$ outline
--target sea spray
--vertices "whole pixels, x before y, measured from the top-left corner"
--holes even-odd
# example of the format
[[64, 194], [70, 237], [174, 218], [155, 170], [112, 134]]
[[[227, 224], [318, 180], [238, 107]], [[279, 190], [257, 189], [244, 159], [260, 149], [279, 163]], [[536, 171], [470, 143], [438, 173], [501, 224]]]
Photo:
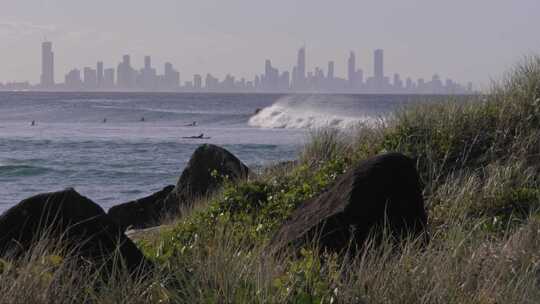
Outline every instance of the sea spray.
[[347, 96], [313, 95], [291, 95], [280, 98], [272, 105], [262, 109], [250, 118], [248, 122], [251, 126], [263, 128], [285, 128], [289, 129], [312, 128], [319, 128], [328, 127], [344, 129], [353, 127], [359, 124], [369, 124], [374, 123], [377, 119], [376, 115], [371, 115], [367, 112], [349, 111], [345, 108], [336, 107], [335, 103], [341, 105], [354, 103], [354, 98]]

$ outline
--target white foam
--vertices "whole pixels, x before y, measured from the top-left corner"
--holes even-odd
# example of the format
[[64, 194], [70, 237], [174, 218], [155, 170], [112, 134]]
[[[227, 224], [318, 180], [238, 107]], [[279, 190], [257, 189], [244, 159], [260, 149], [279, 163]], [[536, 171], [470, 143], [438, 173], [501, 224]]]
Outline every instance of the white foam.
[[376, 118], [356, 113], [348, 113], [335, 107], [328, 106], [329, 101], [324, 105], [321, 101], [320, 97], [306, 97], [299, 100], [297, 97], [287, 96], [277, 101], [272, 105], [261, 110], [249, 119], [248, 124], [251, 126], [263, 128], [289, 128], [293, 129], [308, 128], [317, 128], [330, 127], [343, 129], [353, 127], [359, 124], [364, 123], [370, 124], [376, 120]]

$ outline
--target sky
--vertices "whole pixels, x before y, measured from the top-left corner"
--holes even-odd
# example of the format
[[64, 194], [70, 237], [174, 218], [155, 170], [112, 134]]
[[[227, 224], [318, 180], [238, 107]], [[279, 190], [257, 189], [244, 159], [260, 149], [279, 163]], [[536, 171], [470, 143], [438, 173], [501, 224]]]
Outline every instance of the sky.
[[164, 62], [169, 61], [180, 71], [182, 82], [192, 79], [192, 75], [210, 73], [221, 78], [228, 73], [249, 79], [263, 72], [265, 59], [271, 59], [273, 66], [290, 71], [295, 63], [297, 49], [305, 44], [307, 51], [307, 63], [309, 71], [320, 65], [325, 71], [329, 60], [335, 61], [335, 75], [345, 77], [348, 52], [355, 51], [357, 64], [368, 76], [373, 74], [373, 49], [380, 48], [385, 49], [385, 74], [399, 73], [404, 77], [429, 79], [436, 73], [463, 83], [471, 81], [477, 86], [487, 85], [492, 80], [500, 79], [504, 72], [526, 55], [540, 54], [540, 0], [534, 0], [251, 0], [199, 0], [195, 1], [175, 0], [0, 0], [0, 82], [29, 80], [34, 83], [39, 81], [40, 69], [40, 44], [45, 39], [52, 41], [55, 54], [55, 79], [59, 83], [70, 69], [92, 66], [99, 60], [104, 61], [106, 67], [116, 67], [123, 54], [131, 54], [134, 67], [142, 67], [144, 55], [151, 55], [153, 63], [161, 74]]

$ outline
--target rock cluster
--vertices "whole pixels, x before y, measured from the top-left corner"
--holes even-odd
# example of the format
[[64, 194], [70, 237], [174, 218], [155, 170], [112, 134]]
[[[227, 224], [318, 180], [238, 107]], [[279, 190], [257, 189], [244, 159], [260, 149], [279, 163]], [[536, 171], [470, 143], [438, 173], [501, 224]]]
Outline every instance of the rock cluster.
[[55, 239], [82, 260], [92, 263], [97, 268], [111, 270], [117, 262], [124, 263], [127, 269], [133, 271], [151, 266], [142, 253], [124, 233], [127, 228], [144, 228], [159, 225], [159, 221], [163, 215], [179, 212], [181, 204], [188, 204], [198, 197], [212, 193], [226, 180], [235, 180], [248, 177], [249, 170], [239, 159], [223, 148], [213, 145], [206, 144], [200, 146], [193, 154], [187, 166], [181, 175], [176, 186], [168, 186], [147, 197], [112, 207], [107, 213], [97, 204], [70, 188], [62, 191], [40, 194], [26, 199], [9, 209], [0, 216], [0, 256], [22, 257], [42, 241], [49, 242]]
[[[199, 197], [208, 195], [217, 190], [225, 180], [233, 181], [248, 178], [249, 168], [228, 151], [218, 146], [206, 144], [197, 148], [175, 186], [168, 186], [147, 197], [112, 207], [107, 213], [99, 206], [73, 189], [36, 195], [20, 202], [0, 216], [0, 255], [17, 257], [23, 255], [42, 239], [56, 239], [86, 260], [109, 269], [117, 256], [129, 270], [141, 269], [140, 265], [151, 265], [135, 245], [125, 234], [127, 228], [145, 228], [157, 225], [164, 214], [178, 214], [183, 204], [189, 204]], [[372, 233], [380, 233], [382, 227], [387, 228], [389, 233], [397, 239], [407, 236], [426, 236], [427, 215], [422, 195], [422, 185], [414, 163], [410, 158], [398, 153], [389, 153], [363, 161], [339, 178], [330, 189], [300, 205], [280, 227], [270, 243], [271, 247], [278, 250], [290, 246], [298, 246], [317, 239], [322, 248], [339, 252], [360, 247]]]
[[280, 228], [271, 242], [274, 248], [280, 248], [289, 245], [300, 245], [301, 243], [318, 240], [321, 247], [335, 251], [341, 251], [353, 247], [361, 246], [368, 236], [378, 228], [386, 227], [394, 237], [399, 238], [408, 235], [419, 235], [423, 233], [427, 223], [427, 216], [422, 195], [422, 186], [414, 163], [410, 158], [398, 153], [390, 153], [369, 159], [359, 164], [336, 181], [335, 185], [324, 193], [300, 205]]
[[65, 249], [76, 252], [76, 256], [81, 257], [93, 263], [98, 268], [105, 266], [109, 269], [113, 268], [113, 263], [122, 262], [131, 271], [149, 263], [131, 240], [125, 236], [124, 232], [120, 228], [104, 211], [100, 206], [78, 193], [73, 189], [67, 189], [62, 191], [40, 194], [26, 199], [6, 211], [0, 218], [0, 253], [5, 256], [17, 257], [22, 256], [41, 241], [60, 240]]
[[129, 227], [138, 228], [145, 228], [154, 226], [159, 223], [160, 218], [166, 215], [177, 215], [181, 210], [182, 206], [188, 205], [198, 198], [210, 194], [222, 185], [227, 179], [232, 181], [247, 178], [249, 171], [248, 167], [230, 152], [216, 145], [205, 144], [198, 147], [193, 154], [174, 187], [170, 186], [148, 197], [112, 207], [109, 211], [109, 215], [124, 229]]

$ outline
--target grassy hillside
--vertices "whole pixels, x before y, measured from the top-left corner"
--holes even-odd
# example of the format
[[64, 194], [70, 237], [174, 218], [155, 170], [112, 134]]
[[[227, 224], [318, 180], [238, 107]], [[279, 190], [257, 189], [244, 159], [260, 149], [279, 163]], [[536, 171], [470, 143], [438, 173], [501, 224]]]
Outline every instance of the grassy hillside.
[[[199, 202], [157, 233], [139, 236], [138, 243], [148, 257], [159, 265], [159, 269], [145, 277], [133, 279], [121, 270], [112, 278], [105, 280], [96, 274], [82, 272], [71, 263], [70, 255], [45, 241], [22, 261], [2, 260], [0, 292], [5, 303], [37, 302], [78, 303], [84, 300], [100, 303], [416, 303], [527, 303], [540, 301], [538, 272], [540, 268], [539, 166], [540, 150], [540, 57], [524, 59], [485, 95], [473, 97], [466, 101], [423, 104], [398, 111], [377, 126], [360, 126], [354, 130], [341, 131], [329, 129], [313, 131], [312, 139], [296, 162], [270, 168], [256, 178], [237, 184], [226, 182], [222, 191]], [[432, 239], [427, 247], [420, 246], [416, 240], [407, 240], [398, 251], [388, 242], [378, 246], [371, 245], [354, 257], [318, 253], [316, 240], [297, 254], [269, 255], [267, 244], [273, 233], [297, 205], [329, 188], [335, 179], [358, 161], [388, 151], [399, 151], [415, 158], [425, 187], [424, 195], [429, 213], [429, 231]]]

